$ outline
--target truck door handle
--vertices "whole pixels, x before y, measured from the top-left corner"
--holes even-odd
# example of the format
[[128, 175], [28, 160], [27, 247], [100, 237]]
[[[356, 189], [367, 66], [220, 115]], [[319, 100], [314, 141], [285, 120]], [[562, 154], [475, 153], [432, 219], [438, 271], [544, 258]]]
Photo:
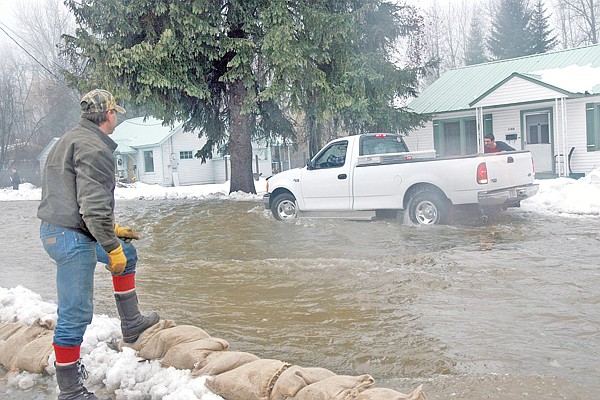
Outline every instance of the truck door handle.
[[346, 179], [347, 178], [347, 174], [339, 174], [337, 178], [340, 180]]

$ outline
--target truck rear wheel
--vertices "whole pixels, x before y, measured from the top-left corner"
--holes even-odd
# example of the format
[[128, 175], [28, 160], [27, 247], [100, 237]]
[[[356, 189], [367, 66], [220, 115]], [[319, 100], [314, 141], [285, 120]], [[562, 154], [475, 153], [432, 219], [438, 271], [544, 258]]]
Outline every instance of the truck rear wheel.
[[271, 206], [271, 210], [275, 218], [280, 221], [286, 221], [293, 220], [297, 218], [297, 211], [296, 200], [294, 196], [289, 193], [282, 193], [275, 197], [273, 201]]
[[416, 224], [429, 225], [445, 223], [448, 218], [450, 205], [448, 200], [444, 196], [437, 192], [428, 189], [424, 189], [413, 194], [408, 203], [408, 211], [411, 221]]

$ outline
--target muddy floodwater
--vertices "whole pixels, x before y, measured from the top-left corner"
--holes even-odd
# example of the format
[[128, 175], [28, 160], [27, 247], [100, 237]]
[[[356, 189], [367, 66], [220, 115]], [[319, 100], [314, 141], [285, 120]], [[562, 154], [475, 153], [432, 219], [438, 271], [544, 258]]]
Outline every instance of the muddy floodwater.
[[[307, 367], [322, 367], [346, 375], [372, 374], [377, 385], [407, 393], [422, 383], [429, 399], [600, 399], [600, 219], [543, 216], [514, 209], [488, 221], [478, 220], [451, 226], [416, 227], [396, 220], [367, 221], [301, 220], [295, 223], [280, 223], [262, 209], [261, 202], [172, 200], [146, 201], [117, 202], [118, 223], [133, 225], [143, 237], [137, 243], [140, 259], [137, 278], [141, 309], [154, 310], [180, 324], [193, 324], [230, 343], [230, 348]], [[21, 285], [41, 295], [44, 300], [55, 302], [54, 266], [38, 242], [37, 202], [0, 202], [0, 218], [3, 222], [0, 240], [0, 287], [8, 288]], [[95, 312], [116, 317], [110, 277], [103, 268], [96, 268]], [[5, 372], [0, 370], [0, 398], [50, 398], [41, 386], [24, 391], [10, 387]]]

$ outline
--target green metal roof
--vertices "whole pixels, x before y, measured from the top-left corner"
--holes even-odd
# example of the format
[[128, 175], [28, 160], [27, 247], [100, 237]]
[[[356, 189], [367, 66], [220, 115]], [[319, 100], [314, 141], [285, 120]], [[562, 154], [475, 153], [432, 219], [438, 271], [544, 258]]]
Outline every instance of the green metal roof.
[[[411, 102], [408, 107], [417, 113], [436, 113], [449, 112], [472, 109], [469, 104], [506, 79], [514, 73], [525, 74], [534, 74], [539, 71], [555, 70], [574, 66], [600, 68], [600, 44], [582, 47], [535, 55], [468, 66], [448, 71], [423, 91], [420, 96]], [[600, 79], [589, 86], [596, 94], [600, 89]], [[553, 86], [572, 92], [564, 86], [553, 84]]]
[[110, 138], [118, 144], [117, 153], [131, 153], [135, 152], [134, 148], [153, 146], [161, 145], [168, 137], [170, 137], [177, 127], [173, 128], [169, 126], [163, 126], [162, 121], [152, 117], [148, 117], [144, 122], [144, 117], [139, 117], [126, 120], [117, 126]]

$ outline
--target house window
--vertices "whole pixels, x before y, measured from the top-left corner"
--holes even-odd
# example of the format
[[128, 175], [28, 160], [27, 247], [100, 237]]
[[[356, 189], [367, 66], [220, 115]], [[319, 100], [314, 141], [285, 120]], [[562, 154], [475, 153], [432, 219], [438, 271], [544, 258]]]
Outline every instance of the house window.
[[154, 172], [153, 151], [145, 151], [143, 152], [144, 160], [144, 171], [147, 173]]
[[[463, 118], [443, 120], [433, 120], [434, 138], [434, 146], [437, 153], [441, 156], [453, 156], [477, 154], [477, 127], [475, 117], [468, 118]], [[484, 135], [493, 132], [492, 123], [492, 115], [488, 114], [484, 116]]]
[[193, 151], [189, 150], [191, 151], [180, 151], [179, 156], [179, 158], [183, 160], [184, 159], [193, 159]]
[[586, 103], [586, 120], [587, 142], [587, 151], [600, 151], [600, 103]]

